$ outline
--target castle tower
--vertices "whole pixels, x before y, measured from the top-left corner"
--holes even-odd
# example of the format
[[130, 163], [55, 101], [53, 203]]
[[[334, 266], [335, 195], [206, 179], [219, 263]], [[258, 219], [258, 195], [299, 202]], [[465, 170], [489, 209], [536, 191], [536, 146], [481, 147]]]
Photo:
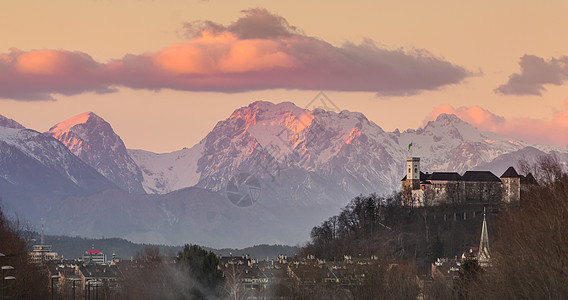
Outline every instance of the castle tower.
[[521, 187], [521, 177], [512, 166], [504, 172], [500, 178], [503, 184], [503, 191], [502, 200], [506, 203], [516, 202], [520, 201]]
[[410, 157], [405, 160], [407, 161], [406, 165], [407, 177], [406, 175], [407, 180], [410, 184], [412, 190], [415, 190], [420, 189], [420, 158], [418, 157]]
[[480, 242], [479, 251], [477, 256], [479, 264], [484, 267], [488, 266], [489, 265], [490, 255], [489, 246], [488, 235], [486, 219], [485, 212], [485, 208], [484, 211], [484, 217], [482, 226], [482, 230]]

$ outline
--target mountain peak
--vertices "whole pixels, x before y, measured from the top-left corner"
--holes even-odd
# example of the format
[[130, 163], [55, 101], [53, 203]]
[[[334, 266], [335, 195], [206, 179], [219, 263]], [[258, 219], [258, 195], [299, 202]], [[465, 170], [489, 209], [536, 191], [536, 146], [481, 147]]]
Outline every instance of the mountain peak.
[[470, 124], [464, 121], [454, 114], [441, 113], [436, 119], [432, 121], [428, 121], [423, 128], [418, 130], [420, 132], [423, 130], [430, 130], [433, 128], [452, 128], [456, 129], [457, 128], [467, 128], [472, 127]]
[[443, 114], [438, 115], [437, 119], [436, 117], [436, 122], [464, 122], [464, 121], [460, 119], [457, 115], [453, 114], [441, 113]]
[[92, 112], [87, 112], [80, 114], [66, 120], [57, 124], [48, 130], [51, 132], [67, 132], [73, 127], [80, 124], [85, 124], [90, 121], [101, 121], [106, 123], [106, 121], [94, 113]]
[[236, 119], [241, 118], [247, 120], [247, 124], [252, 125], [259, 121], [272, 120], [278, 119], [286, 115], [292, 115], [298, 118], [302, 116], [312, 116], [311, 111], [301, 108], [290, 102], [283, 102], [275, 104], [275, 103], [260, 100], [252, 103], [247, 106], [236, 109], [228, 119]]
[[292, 113], [301, 112], [305, 111], [293, 103], [288, 101], [284, 102], [276, 103], [260, 100], [254, 102], [250, 104], [245, 108], [252, 108], [259, 112], [269, 111], [284, 112], [294, 112]]
[[143, 193], [142, 180], [142, 174], [135, 162], [128, 154], [123, 141], [113, 130], [110, 124], [103, 119], [92, 112], [85, 112], [60, 123], [54, 126], [45, 134], [58, 140], [62, 143], [77, 156], [93, 167], [109, 180], [125, 190], [135, 193]]
[[4, 127], [16, 129], [25, 129], [25, 127], [20, 124], [12, 119], [10, 119], [1, 115], [0, 116], [0, 127]]
[[261, 109], [265, 109], [270, 108], [270, 107], [275, 105], [274, 103], [262, 100], [258, 100], [249, 104], [248, 107], [253, 108]]

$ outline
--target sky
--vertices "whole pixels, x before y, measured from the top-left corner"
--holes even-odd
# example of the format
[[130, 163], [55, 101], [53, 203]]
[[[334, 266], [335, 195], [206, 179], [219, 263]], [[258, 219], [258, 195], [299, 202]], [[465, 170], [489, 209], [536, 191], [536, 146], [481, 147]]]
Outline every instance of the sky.
[[337, 108], [361, 112], [386, 131], [416, 129], [441, 113], [453, 113], [478, 128], [533, 143], [568, 147], [568, 44], [566, 37], [568, 2], [564, 1], [371, 1], [290, 1], [104, 0], [3, 1], [0, 5], [0, 113], [32, 129], [45, 132], [53, 125], [86, 111], [92, 111], [109, 122], [128, 148], [162, 152], [170, 152], [195, 145], [221, 120], [225, 119], [236, 109], [258, 100], [274, 102], [290, 101], [305, 108], [322, 90]]

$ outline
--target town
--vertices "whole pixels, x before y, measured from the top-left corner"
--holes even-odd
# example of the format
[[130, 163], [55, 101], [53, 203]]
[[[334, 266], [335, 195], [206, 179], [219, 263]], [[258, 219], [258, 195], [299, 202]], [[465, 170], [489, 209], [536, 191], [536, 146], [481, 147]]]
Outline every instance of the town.
[[[229, 299], [270, 299], [275, 297], [301, 295], [301, 291], [324, 287], [337, 293], [340, 299], [350, 298], [344, 291], [354, 287], [361, 288], [365, 282], [365, 278], [382, 269], [389, 271], [401, 267], [395, 262], [387, 262], [375, 255], [368, 257], [345, 255], [337, 260], [329, 261], [311, 255], [292, 257], [280, 255], [275, 259], [259, 260], [248, 255], [236, 256], [217, 256], [217, 269], [222, 272], [225, 283], [223, 287]], [[49, 281], [50, 299], [119, 299], [132, 298], [128, 294], [128, 286], [131, 282], [130, 276], [143, 268], [148, 262], [149, 256], [142, 256], [129, 260], [119, 259], [115, 253], [110, 256], [94, 248], [86, 250], [82, 257], [73, 259], [62, 259], [50, 244], [46, 244], [42, 233], [40, 244], [33, 245], [28, 257], [38, 273], [44, 274]], [[490, 267], [490, 253], [486, 221], [484, 216], [479, 247], [472, 247], [458, 258], [438, 258], [431, 266], [431, 273], [409, 279], [422, 289], [437, 279], [449, 284], [458, 277], [461, 263], [469, 259], [476, 259], [482, 267]], [[2, 267], [4, 280], [2, 285], [3, 299], [12, 299], [11, 282], [15, 277], [10, 275], [13, 267], [6, 265]], [[163, 257], [162, 263], [173, 267], [176, 263], [176, 257]]]

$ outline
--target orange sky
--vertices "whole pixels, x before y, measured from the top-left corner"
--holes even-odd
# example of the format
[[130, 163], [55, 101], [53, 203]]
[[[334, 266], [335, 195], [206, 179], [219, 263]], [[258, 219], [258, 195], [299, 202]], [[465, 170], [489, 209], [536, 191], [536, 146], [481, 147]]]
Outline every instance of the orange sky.
[[[568, 147], [568, 87], [568, 43], [565, 39], [567, 1], [479, 1], [466, 3], [458, 1], [350, 1], [292, 1], [92, 0], [63, 0], [41, 1], [23, 0], [0, 4], [0, 113], [36, 130], [45, 131], [58, 122], [87, 111], [93, 111], [110, 122], [129, 148], [140, 148], [158, 152], [167, 152], [194, 145], [220, 120], [228, 117], [233, 110], [256, 100], [277, 102], [290, 101], [304, 107], [322, 89], [339, 108], [362, 112], [386, 130], [416, 128], [440, 112], [452, 112], [482, 129], [537, 143], [548, 143]], [[276, 36], [272, 30], [267, 39], [263, 19], [244, 29], [238, 21], [245, 16], [241, 10], [264, 7], [271, 15], [283, 18], [294, 34]], [[414, 70], [425, 62], [417, 63], [411, 59], [425, 54], [430, 62], [445, 62], [469, 72], [463, 79], [456, 68], [440, 69], [438, 64], [424, 67], [418, 81], [412, 81]], [[223, 29], [193, 32], [193, 36], [186, 34], [187, 24], [199, 20], [213, 21]], [[370, 62], [385, 58], [397, 72], [384, 75], [380, 65], [368, 68]], [[373, 81], [363, 82], [367, 72], [392, 84], [373, 86]], [[332, 78], [322, 78], [328, 67], [338, 75]], [[190, 82], [179, 74], [201, 76]], [[432, 83], [428, 80], [446, 75], [450, 78]], [[257, 71], [268, 72], [269, 76], [254, 77]], [[54, 101], [39, 100], [46, 92]], [[350, 58], [336, 65], [338, 57]], [[351, 83], [349, 76], [363, 78]], [[367, 47], [367, 39], [374, 41], [371, 48]], [[306, 77], [300, 81], [294, 80], [299, 74]], [[401, 79], [391, 79], [402, 71]], [[232, 76], [236, 71], [247, 76]], [[376, 92], [389, 95], [379, 97]]]

